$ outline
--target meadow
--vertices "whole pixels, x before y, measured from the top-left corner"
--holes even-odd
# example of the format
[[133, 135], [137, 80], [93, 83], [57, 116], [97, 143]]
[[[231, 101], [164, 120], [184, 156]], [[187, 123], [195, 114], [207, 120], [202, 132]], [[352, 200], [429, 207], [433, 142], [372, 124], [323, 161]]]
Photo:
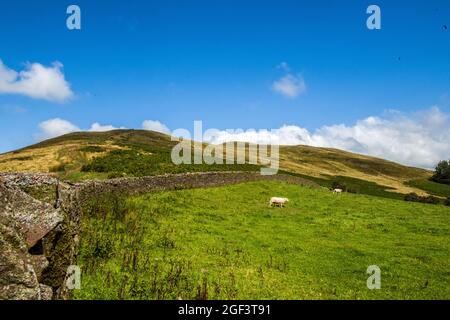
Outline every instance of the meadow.
[[[85, 203], [81, 244], [78, 263], [82, 270], [82, 288], [74, 292], [73, 299], [450, 299], [449, 225], [450, 208], [440, 205], [430, 205], [357, 194], [334, 195], [327, 190], [276, 182], [261, 181], [222, 187], [151, 193], [139, 196], [126, 197], [116, 194], [108, 194]], [[381, 269], [381, 290], [368, 290], [366, 268], [371, 265], [378, 265]], [[289, 197], [290, 201], [285, 208], [269, 208], [268, 203], [271, 196]]]

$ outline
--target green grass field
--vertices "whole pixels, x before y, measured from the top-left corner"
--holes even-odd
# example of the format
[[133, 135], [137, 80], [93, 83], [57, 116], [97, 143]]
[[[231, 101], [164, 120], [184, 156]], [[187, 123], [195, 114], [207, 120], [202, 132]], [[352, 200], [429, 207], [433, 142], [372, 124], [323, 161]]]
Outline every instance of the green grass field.
[[[87, 204], [83, 223], [82, 242], [78, 263], [82, 269], [82, 289], [74, 293], [74, 299], [405, 299], [450, 299], [449, 225], [450, 208], [354, 194], [335, 195], [327, 191], [277, 182], [252, 182], [233, 186], [154, 193], [128, 198], [112, 195], [95, 199]], [[368, 265], [378, 265], [381, 269], [382, 289], [369, 291], [366, 285]], [[289, 197], [290, 201], [286, 208], [268, 208], [268, 202], [271, 196]]]
[[[362, 194], [393, 199], [403, 200], [405, 196], [404, 194], [398, 193], [391, 188], [377, 184], [373, 182], [350, 177], [340, 176], [325, 176], [321, 178], [314, 177], [281, 170], [280, 173], [287, 174], [300, 177], [314, 182], [320, 185], [329, 189], [333, 187], [333, 182], [337, 182], [342, 185], [345, 185], [350, 193]], [[448, 193], [450, 196], [450, 191]]]

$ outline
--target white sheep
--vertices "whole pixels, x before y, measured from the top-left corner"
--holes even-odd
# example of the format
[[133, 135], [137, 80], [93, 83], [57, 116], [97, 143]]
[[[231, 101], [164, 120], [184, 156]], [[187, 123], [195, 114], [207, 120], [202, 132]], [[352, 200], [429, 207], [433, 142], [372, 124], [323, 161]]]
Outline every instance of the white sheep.
[[343, 192], [343, 189], [334, 189], [333, 192], [334, 193], [338, 194]]
[[272, 207], [273, 205], [277, 206], [282, 207], [290, 200], [287, 198], [273, 197], [270, 199], [269, 206]]

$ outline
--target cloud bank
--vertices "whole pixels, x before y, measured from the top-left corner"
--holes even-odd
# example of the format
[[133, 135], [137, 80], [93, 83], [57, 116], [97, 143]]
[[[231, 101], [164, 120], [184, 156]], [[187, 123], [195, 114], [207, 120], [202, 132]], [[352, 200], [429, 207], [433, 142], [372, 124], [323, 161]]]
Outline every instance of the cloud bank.
[[399, 112], [391, 111], [384, 117], [371, 117], [358, 121], [352, 126], [341, 124], [336, 125], [324, 126], [312, 132], [304, 128], [294, 125], [285, 125], [278, 129], [270, 130], [250, 130], [235, 133], [224, 131], [216, 131], [214, 135], [209, 137], [207, 142], [214, 143], [223, 143], [229, 141], [244, 141], [254, 143], [265, 144], [276, 141], [282, 145], [306, 145], [320, 147], [330, 147], [382, 158], [408, 165], [426, 168], [433, 168], [440, 160], [450, 158], [450, 116], [440, 111], [436, 106], [429, 109], [411, 114], [404, 114]]
[[60, 62], [54, 62], [51, 67], [46, 67], [38, 63], [27, 64], [25, 69], [19, 72], [11, 69], [4, 65], [0, 59], [0, 94], [17, 94], [26, 96], [31, 98], [57, 102], [63, 102], [73, 97], [73, 93], [61, 70], [63, 66]]
[[122, 127], [118, 128], [111, 125], [101, 125], [100, 123], [96, 122], [94, 123], [93, 123], [88, 131], [95, 132], [104, 132], [119, 129], [125, 129], [125, 127]]
[[101, 125], [100, 123], [96, 122], [91, 125], [89, 129], [84, 130], [72, 123], [66, 120], [58, 118], [54, 118], [41, 122], [39, 125], [40, 132], [34, 136], [36, 140], [40, 141], [56, 137], [70, 133], [75, 132], [87, 131], [92, 132], [104, 132], [119, 129], [125, 129], [125, 127], [115, 127], [111, 125]]
[[40, 132], [35, 135], [35, 138], [40, 141], [43, 140], [59, 136], [73, 132], [81, 131], [81, 129], [70, 122], [59, 118], [54, 118], [56, 119], [51, 119], [44, 121], [39, 124]]
[[[34, 135], [35, 139], [39, 141], [52, 138], [66, 134], [74, 132], [88, 131], [89, 132], [104, 132], [119, 129], [127, 129], [124, 127], [116, 127], [112, 125], [103, 125], [98, 122], [92, 124], [89, 129], [82, 129], [78, 126], [66, 120], [58, 118], [54, 118], [42, 122], [38, 125], [40, 132]], [[168, 134], [172, 133], [167, 126], [158, 121], [150, 120], [145, 120], [142, 124], [142, 129], [147, 130]]]
[[145, 130], [154, 131], [167, 134], [170, 134], [171, 132], [167, 126], [158, 121], [150, 120], [145, 120], [142, 124], [142, 128]]

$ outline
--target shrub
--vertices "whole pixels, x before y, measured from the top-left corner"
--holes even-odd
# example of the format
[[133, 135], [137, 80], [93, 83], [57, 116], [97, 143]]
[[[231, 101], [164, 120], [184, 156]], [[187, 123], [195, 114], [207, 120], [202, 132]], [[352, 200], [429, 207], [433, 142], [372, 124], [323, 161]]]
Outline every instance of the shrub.
[[112, 247], [112, 241], [108, 239], [96, 239], [94, 246], [93, 244], [92, 252], [92, 256], [99, 259], [106, 259], [110, 258], [113, 252]]
[[420, 198], [420, 196], [415, 193], [409, 193], [411, 194], [407, 194], [404, 199], [405, 201], [418, 202], [419, 202]]
[[49, 168], [49, 171], [53, 173], [62, 172], [64, 172], [66, 168], [66, 165], [64, 164], [60, 164], [56, 166], [54, 166]]
[[450, 197], [446, 199], [444, 203], [446, 206], [450, 206]]
[[404, 199], [406, 201], [417, 202], [431, 204], [438, 204], [441, 202], [439, 198], [432, 196], [420, 196], [415, 193], [411, 193], [407, 195], [406, 195]]
[[431, 204], [438, 204], [440, 203], [440, 199], [436, 197], [432, 196], [428, 196], [426, 197], [422, 197], [421, 202]]
[[116, 172], [112, 172], [108, 174], [107, 178], [109, 179], [122, 178], [126, 176], [126, 174], [124, 173]]
[[158, 239], [157, 244], [158, 247], [167, 249], [171, 249], [175, 248], [175, 242], [173, 239], [172, 240], [168, 234], [164, 234], [163, 236]]
[[360, 193], [358, 189], [356, 188], [350, 187], [352, 188], [347, 188], [347, 191], [345, 192], [356, 194]]
[[435, 172], [432, 178], [430, 179], [436, 182], [446, 184], [450, 184], [450, 161], [445, 161], [446, 160], [439, 162], [439, 163], [436, 167]]
[[347, 186], [342, 182], [337, 180], [333, 180], [331, 186], [332, 189], [341, 189], [345, 192], [347, 192]]
[[107, 150], [99, 146], [87, 146], [82, 148], [78, 150], [82, 152], [95, 153], [99, 153], [104, 152]]

